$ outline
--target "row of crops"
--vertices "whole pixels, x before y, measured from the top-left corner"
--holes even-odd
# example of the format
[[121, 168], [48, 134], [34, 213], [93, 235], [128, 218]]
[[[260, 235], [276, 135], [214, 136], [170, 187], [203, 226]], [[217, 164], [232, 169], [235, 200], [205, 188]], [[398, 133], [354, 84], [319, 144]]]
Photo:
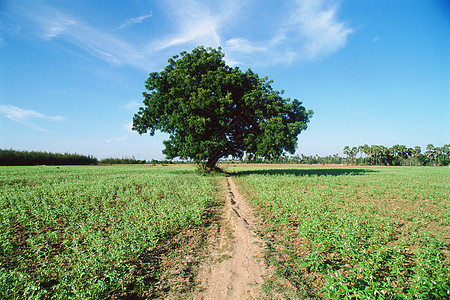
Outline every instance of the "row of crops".
[[[96, 299], [109, 298], [115, 295], [137, 295], [149, 288], [153, 281], [158, 280], [158, 274], [147, 274], [155, 271], [146, 257], [160, 244], [164, 243], [176, 232], [199, 225], [206, 209], [216, 203], [217, 191], [212, 177], [202, 176], [189, 167], [157, 168], [137, 166], [131, 167], [68, 166], [54, 167], [37, 166], [33, 167], [2, 167], [0, 171], [0, 298], [5, 299], [23, 298], [32, 299], [52, 298], [63, 299]], [[147, 276], [137, 276], [140, 272]]]
[[269, 169], [253, 168], [235, 168], [240, 189], [247, 192], [248, 197], [259, 212], [265, 225], [262, 232], [269, 241], [269, 256], [278, 268], [278, 275], [288, 280], [299, 291], [296, 296], [309, 298], [366, 299], [450, 299], [450, 170], [446, 168], [390, 168], [343, 168], [339, 169], [315, 168], [273, 168]]
[[[242, 192], [247, 195], [261, 218], [260, 232], [268, 244], [268, 255], [280, 278], [289, 284], [276, 285], [266, 281], [266, 295], [276, 299], [284, 293], [286, 298], [391, 299], [444, 299], [450, 297], [450, 172], [448, 168], [407, 167], [353, 168], [229, 167]], [[205, 176], [190, 167], [108, 166], [37, 166], [33, 167], [0, 167], [0, 298], [54, 299], [92, 299], [155, 296], [147, 293], [160, 281], [173, 282], [155, 266], [160, 253], [153, 253], [162, 245], [172, 248], [176, 234], [190, 238], [186, 234], [196, 228], [201, 232], [207, 222], [205, 216], [208, 210], [219, 203], [220, 195], [214, 175]]]

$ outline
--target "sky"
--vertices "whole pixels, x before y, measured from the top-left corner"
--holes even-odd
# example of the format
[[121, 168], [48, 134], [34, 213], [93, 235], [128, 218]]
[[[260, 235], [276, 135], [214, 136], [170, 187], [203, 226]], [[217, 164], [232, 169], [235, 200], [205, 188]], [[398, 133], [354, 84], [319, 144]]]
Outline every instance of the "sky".
[[190, 51], [199, 46], [222, 48], [227, 64], [245, 70], [250, 68], [261, 76], [274, 80], [273, 89], [285, 91], [284, 97], [301, 100], [306, 108], [315, 111], [307, 129], [300, 134], [296, 154], [327, 156], [342, 152], [344, 146], [404, 144], [409, 147], [420, 146], [424, 152], [427, 145], [442, 146], [450, 143], [450, 2], [445, 0], [347, 1], [297, 0], [237, 0], [219, 1], [171, 0], [163, 1], [141, 0], [118, 1], [0, 0], [0, 149], [78, 153], [102, 158], [115, 157], [134, 157], [140, 159], [164, 159], [162, 140], [169, 138], [166, 133], [140, 135], [131, 130], [132, 117], [143, 104], [144, 83], [151, 72], [159, 72], [168, 64], [167, 59], [183, 51]]

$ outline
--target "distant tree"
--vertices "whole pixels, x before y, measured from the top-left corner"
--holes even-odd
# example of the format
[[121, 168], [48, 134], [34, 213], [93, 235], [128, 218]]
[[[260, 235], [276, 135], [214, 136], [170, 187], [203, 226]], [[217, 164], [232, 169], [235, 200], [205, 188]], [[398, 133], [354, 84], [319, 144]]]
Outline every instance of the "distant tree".
[[405, 145], [401, 145], [398, 144], [394, 145], [389, 149], [390, 154], [393, 156], [394, 161], [401, 165], [405, 162], [404, 161], [408, 156], [408, 150], [406, 146]]
[[349, 162], [349, 160], [351, 156], [351, 150], [349, 146], [347, 146], [349, 145], [345, 146], [343, 150], [343, 154], [347, 156], [347, 165]]
[[351, 151], [349, 152], [351, 152], [351, 156], [352, 160], [356, 165], [356, 156], [359, 150], [358, 151], [358, 147], [352, 147]]
[[0, 165], [68, 165], [82, 165], [97, 164], [97, 159], [92, 156], [87, 156], [79, 154], [65, 153], [64, 154], [58, 153], [45, 152], [37, 151], [26, 151], [6, 150], [0, 149]]
[[384, 165], [390, 165], [391, 161], [389, 154], [389, 149], [386, 147], [382, 145], [378, 146], [379, 151], [379, 155], [380, 163]]
[[421, 148], [420, 146], [416, 146], [412, 149], [411, 154], [411, 156], [416, 160], [417, 160], [418, 165], [420, 165], [420, 162], [419, 157], [421, 154]]
[[441, 165], [440, 159], [440, 155], [441, 156], [443, 152], [442, 147], [436, 147], [435, 150], [434, 154], [434, 158], [437, 163], [438, 166]]
[[432, 162], [435, 158], [435, 154], [436, 150], [433, 144], [428, 144], [426, 148], [425, 154]]
[[367, 157], [370, 153], [370, 149], [368, 145], [367, 144], [363, 144], [365, 145], [361, 146], [364, 154], [364, 164], [368, 163], [367, 162]]
[[450, 153], [450, 144], [446, 144], [441, 148], [442, 150], [442, 154], [444, 155], [444, 159], [447, 161], [448, 161]]
[[413, 157], [414, 149], [409, 147], [408, 147], [406, 151], [407, 155], [406, 153], [409, 163], [409, 165], [412, 166], [413, 164]]
[[363, 155], [364, 151], [363, 146], [358, 146], [357, 148], [360, 154], [360, 163], [362, 166], [363, 160]]
[[192, 159], [207, 169], [213, 169], [220, 158], [230, 156], [241, 159], [246, 152], [250, 157], [278, 158], [285, 152], [293, 153], [296, 148], [298, 134], [307, 128], [307, 124], [312, 116], [312, 111], [306, 111], [300, 101], [281, 97], [282, 92], [276, 91], [271, 87], [272, 81], [262, 78], [250, 70], [243, 72], [238, 68], [229, 67], [223, 59], [224, 55], [220, 49], [198, 47], [190, 53], [184, 52], [168, 60], [169, 64], [163, 71], [151, 73], [145, 85], [148, 92], [144, 92], [144, 105], [133, 118], [133, 129], [140, 134], [149, 133], [154, 136], [156, 130], [169, 133], [170, 137], [164, 142], [165, 148], [163, 152], [167, 158], [183, 157]]
[[370, 148], [370, 154], [372, 157], [372, 163], [375, 162], [375, 165], [378, 165], [378, 162], [379, 150], [378, 146], [374, 145], [371, 145]]

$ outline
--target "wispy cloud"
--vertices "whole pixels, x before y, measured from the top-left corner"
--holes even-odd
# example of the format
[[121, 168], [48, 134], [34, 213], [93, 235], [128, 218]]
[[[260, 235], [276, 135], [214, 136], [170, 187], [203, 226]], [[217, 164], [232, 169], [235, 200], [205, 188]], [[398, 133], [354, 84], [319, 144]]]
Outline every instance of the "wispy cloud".
[[118, 30], [122, 29], [128, 26], [129, 25], [134, 24], [138, 24], [143, 22], [144, 20], [149, 18], [153, 16], [153, 12], [148, 13], [150, 14], [143, 15], [141, 16], [128, 19], [121, 25], [118, 28]]
[[219, 28], [222, 22], [223, 18], [222, 16], [213, 14], [206, 4], [200, 1], [191, 0], [181, 1], [171, 0], [173, 1], [168, 1], [173, 18], [177, 22], [176, 32], [169, 34], [167, 39], [150, 41], [147, 49], [151, 51], [160, 51], [175, 46], [192, 43], [199, 45], [218, 47], [221, 43], [221, 38], [219, 32]]
[[[96, 28], [77, 17], [58, 10], [54, 8], [32, 3], [33, 9], [24, 10], [25, 5], [17, 5], [16, 10], [36, 27], [40, 29], [41, 38], [50, 41], [62, 40], [77, 47], [83, 53], [119, 66], [128, 65], [146, 71], [161, 67], [169, 57], [183, 50], [189, 50], [199, 45], [218, 47], [222, 45], [228, 62], [242, 63], [248, 66], [257, 65], [274, 65], [282, 63], [287, 64], [299, 61], [322, 59], [346, 46], [348, 37], [354, 31], [347, 24], [339, 19], [339, 2], [320, 0], [294, 0], [283, 2], [286, 9], [272, 16], [270, 10], [266, 10], [265, 18], [273, 21], [260, 26], [255, 25], [250, 33], [240, 23], [257, 24], [258, 18], [246, 11], [259, 4], [257, 0], [238, 0], [205, 2], [196, 0], [167, 0], [164, 4], [169, 15], [164, 32], [156, 34], [150, 31], [137, 42], [118, 31]], [[130, 25], [140, 23], [157, 13], [152, 12], [144, 15], [128, 19], [117, 28], [122, 29]]]
[[74, 28], [78, 28], [79, 24], [77, 20], [71, 16], [57, 11], [53, 9], [49, 9], [49, 13], [50, 17], [49, 18], [43, 17], [39, 17], [35, 14], [34, 17], [40, 24], [44, 30], [43, 37], [46, 39], [50, 40], [71, 31]]
[[36, 119], [45, 119], [57, 122], [63, 121], [66, 119], [61, 116], [48, 116], [38, 112], [30, 110], [23, 109], [13, 105], [0, 105], [0, 113], [10, 120], [15, 121], [21, 123], [38, 130], [43, 131], [47, 131], [47, 130], [36, 125], [33, 121]]
[[[101, 30], [94, 27], [74, 16], [61, 11], [54, 8], [34, 3], [29, 3], [30, 9], [24, 10], [22, 5], [13, 6], [14, 12], [32, 24], [32, 26], [39, 30], [39, 35], [43, 40], [54, 41], [63, 40], [71, 44], [89, 55], [116, 65], [130, 65], [137, 68], [147, 70], [154, 65], [148, 55], [137, 46], [114, 34], [106, 30]], [[129, 24], [143, 21], [145, 16], [129, 19]]]
[[[232, 38], [226, 41], [226, 49], [231, 51], [232, 55], [238, 57], [243, 54], [252, 64], [263, 65], [267, 65], [319, 59], [327, 56], [337, 51], [346, 45], [348, 36], [354, 31], [338, 18], [338, 12], [339, 6], [337, 2], [332, 3], [319, 0], [298, 0], [291, 4], [292, 8], [279, 20], [274, 20], [275, 26], [272, 31], [275, 34], [267, 36], [266, 40], [257, 42], [238, 37]], [[260, 36], [264, 36], [263, 32]]]
[[300, 36], [305, 36], [304, 47], [306, 54], [313, 58], [335, 52], [346, 45], [347, 37], [354, 31], [345, 24], [345, 23], [338, 21], [337, 13], [339, 6], [335, 3], [328, 6], [324, 1], [310, 0], [297, 1], [297, 10], [291, 17], [289, 24], [293, 30], [299, 30]]
[[115, 142], [123, 142], [127, 140], [127, 136], [121, 136], [123, 137], [118, 137], [110, 139], [106, 139], [105, 142], [108, 144]]

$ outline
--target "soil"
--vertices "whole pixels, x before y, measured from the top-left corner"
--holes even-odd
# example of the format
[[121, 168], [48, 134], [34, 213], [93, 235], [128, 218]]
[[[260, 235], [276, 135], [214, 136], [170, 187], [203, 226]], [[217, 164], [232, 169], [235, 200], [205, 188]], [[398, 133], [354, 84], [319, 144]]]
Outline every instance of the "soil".
[[263, 263], [263, 243], [255, 234], [253, 229], [256, 224], [251, 208], [239, 192], [234, 183], [232, 177], [227, 177], [228, 193], [225, 200], [226, 202], [215, 243], [214, 248], [208, 258], [200, 268], [198, 279], [201, 285], [205, 289], [203, 293], [198, 295], [195, 299], [241, 299], [258, 298], [260, 294], [260, 286], [270, 271]]

